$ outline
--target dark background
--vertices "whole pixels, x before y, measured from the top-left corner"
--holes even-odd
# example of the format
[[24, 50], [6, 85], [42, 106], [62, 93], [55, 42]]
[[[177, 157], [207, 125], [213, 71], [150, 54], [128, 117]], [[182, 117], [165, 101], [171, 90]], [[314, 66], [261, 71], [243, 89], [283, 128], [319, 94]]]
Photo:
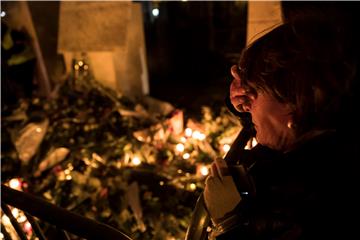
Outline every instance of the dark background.
[[[161, 100], [168, 101], [176, 107], [185, 109], [190, 114], [199, 114], [202, 105], [215, 106], [223, 105], [223, 101], [228, 91], [231, 79], [230, 74], [231, 65], [237, 62], [241, 51], [245, 44], [246, 36], [247, 2], [240, 1], [234, 2], [227, 1], [221, 2], [203, 2], [159, 1], [155, 2], [147, 1], [139, 1], [142, 6], [150, 90], [150, 95]], [[62, 56], [57, 53], [57, 34], [60, 2], [30, 2], [28, 4], [39, 41], [41, 46], [46, 67], [50, 76], [60, 76], [64, 69]], [[21, 89], [10, 91], [7, 87], [5, 74], [2, 75], [2, 85], [6, 85], [2, 90], [2, 105], [14, 102], [24, 95], [31, 97], [31, 93], [37, 90], [37, 85], [32, 84], [33, 72], [31, 68], [19, 77], [19, 88], [24, 87], [23, 92]], [[154, 8], [158, 8], [160, 12], [159, 16], [155, 17], [151, 14]], [[19, 76], [19, 70], [13, 69]], [[1, 5], [5, 9], [7, 3]], [[12, 72], [7, 68], [6, 73]], [[25, 81], [31, 85], [23, 84]]]
[[[231, 79], [230, 70], [231, 65], [237, 62], [241, 51], [245, 44], [246, 36], [247, 2], [162, 2], [156, 5], [150, 2], [143, 2], [144, 24], [147, 52], [150, 88], [150, 94], [156, 98], [170, 102], [180, 108], [186, 108], [187, 112], [195, 114], [199, 111], [202, 105], [215, 106], [222, 105], [228, 90]], [[152, 16], [151, 12], [154, 7], [158, 8], [160, 13], [158, 17]]]

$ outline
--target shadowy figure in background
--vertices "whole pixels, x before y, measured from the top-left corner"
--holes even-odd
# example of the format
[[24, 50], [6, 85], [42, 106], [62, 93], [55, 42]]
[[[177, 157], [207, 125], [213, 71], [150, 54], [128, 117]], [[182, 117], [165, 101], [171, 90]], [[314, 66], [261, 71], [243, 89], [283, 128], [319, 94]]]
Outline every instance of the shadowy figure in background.
[[34, 87], [33, 80], [36, 63], [36, 59], [33, 50], [30, 37], [24, 29], [18, 30], [13, 29], [2, 21], [1, 42], [1, 82], [2, 88], [1, 92], [2, 96], [2, 107], [7, 105], [16, 104], [20, 98], [31, 98]]
[[212, 164], [211, 173], [207, 179], [204, 194], [205, 202], [214, 225], [212, 236], [222, 239], [325, 239], [329, 237], [341, 239], [355, 238], [357, 222], [349, 219], [357, 219], [359, 207], [355, 189], [359, 189], [355, 163], [359, 157], [358, 126], [349, 124], [357, 122], [353, 117], [356, 104], [357, 89], [353, 89], [358, 80], [358, 55], [350, 50], [354, 43], [350, 38], [348, 30], [341, 27], [343, 23], [334, 24], [324, 21], [309, 21], [295, 17], [286, 19], [285, 24], [277, 27], [254, 42], [243, 51], [239, 65], [231, 67], [231, 73], [234, 79], [230, 89], [230, 99], [235, 109], [240, 112], [250, 112], [256, 132], [258, 144], [251, 152], [267, 152], [263, 156], [244, 162], [239, 155], [239, 161], [246, 171], [247, 182], [251, 182], [252, 194], [240, 190], [241, 183], [235, 183], [224, 160], [218, 159]]

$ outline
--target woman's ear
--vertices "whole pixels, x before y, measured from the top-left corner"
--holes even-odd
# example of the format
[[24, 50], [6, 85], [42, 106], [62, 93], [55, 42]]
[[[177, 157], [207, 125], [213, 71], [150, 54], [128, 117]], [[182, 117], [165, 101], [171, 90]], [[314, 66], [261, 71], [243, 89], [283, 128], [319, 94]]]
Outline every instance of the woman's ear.
[[245, 101], [242, 105], [243, 110], [246, 112], [250, 112], [254, 103], [255, 98], [253, 96], [250, 92], [249, 94], [247, 93], [246, 92]]
[[296, 125], [294, 119], [295, 112], [295, 108], [293, 104], [286, 104], [286, 106], [288, 109], [288, 114], [287, 127], [290, 129], [295, 129], [296, 127]]
[[292, 121], [294, 120], [289, 120], [287, 123], [287, 127], [290, 129], [295, 129], [296, 126], [294, 122]]

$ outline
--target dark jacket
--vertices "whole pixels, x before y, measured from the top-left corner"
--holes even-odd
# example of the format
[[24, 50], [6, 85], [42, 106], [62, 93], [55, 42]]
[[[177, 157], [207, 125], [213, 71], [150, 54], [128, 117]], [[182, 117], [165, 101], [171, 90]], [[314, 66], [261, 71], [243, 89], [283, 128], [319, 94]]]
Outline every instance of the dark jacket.
[[236, 213], [239, 218], [237, 227], [217, 237], [218, 240], [240, 239], [331, 239], [360, 239], [358, 236], [360, 232], [359, 205], [358, 197], [360, 169], [356, 167], [356, 160], [360, 157], [357, 143], [334, 131], [329, 131], [307, 140], [291, 151], [284, 154], [257, 154], [256, 160], [253, 165], [248, 164], [249, 174], [252, 178], [256, 189], [256, 195], [245, 201], [240, 202]]

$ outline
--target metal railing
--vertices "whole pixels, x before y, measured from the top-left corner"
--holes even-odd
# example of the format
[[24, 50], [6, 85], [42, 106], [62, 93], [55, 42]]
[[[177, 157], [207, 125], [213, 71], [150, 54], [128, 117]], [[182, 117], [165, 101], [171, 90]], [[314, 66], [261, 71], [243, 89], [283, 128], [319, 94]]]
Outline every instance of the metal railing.
[[[21, 240], [25, 240], [27, 239], [26, 235], [12, 214], [9, 206], [17, 208], [25, 212], [27, 218], [31, 225], [36, 237], [40, 240], [46, 239], [41, 228], [34, 217], [35, 217], [54, 226], [58, 229], [64, 230], [65, 239], [69, 238], [66, 231], [84, 239], [89, 239], [130, 240], [132, 239], [122, 232], [110, 226], [82, 216], [64, 209], [48, 202], [38, 197], [25, 192], [18, 191], [10, 188], [2, 184], [1, 187], [1, 207], [4, 214], [9, 218], [11, 223]], [[1, 230], [5, 240], [11, 239], [10, 234], [6, 232], [2, 222], [1, 225]]]

